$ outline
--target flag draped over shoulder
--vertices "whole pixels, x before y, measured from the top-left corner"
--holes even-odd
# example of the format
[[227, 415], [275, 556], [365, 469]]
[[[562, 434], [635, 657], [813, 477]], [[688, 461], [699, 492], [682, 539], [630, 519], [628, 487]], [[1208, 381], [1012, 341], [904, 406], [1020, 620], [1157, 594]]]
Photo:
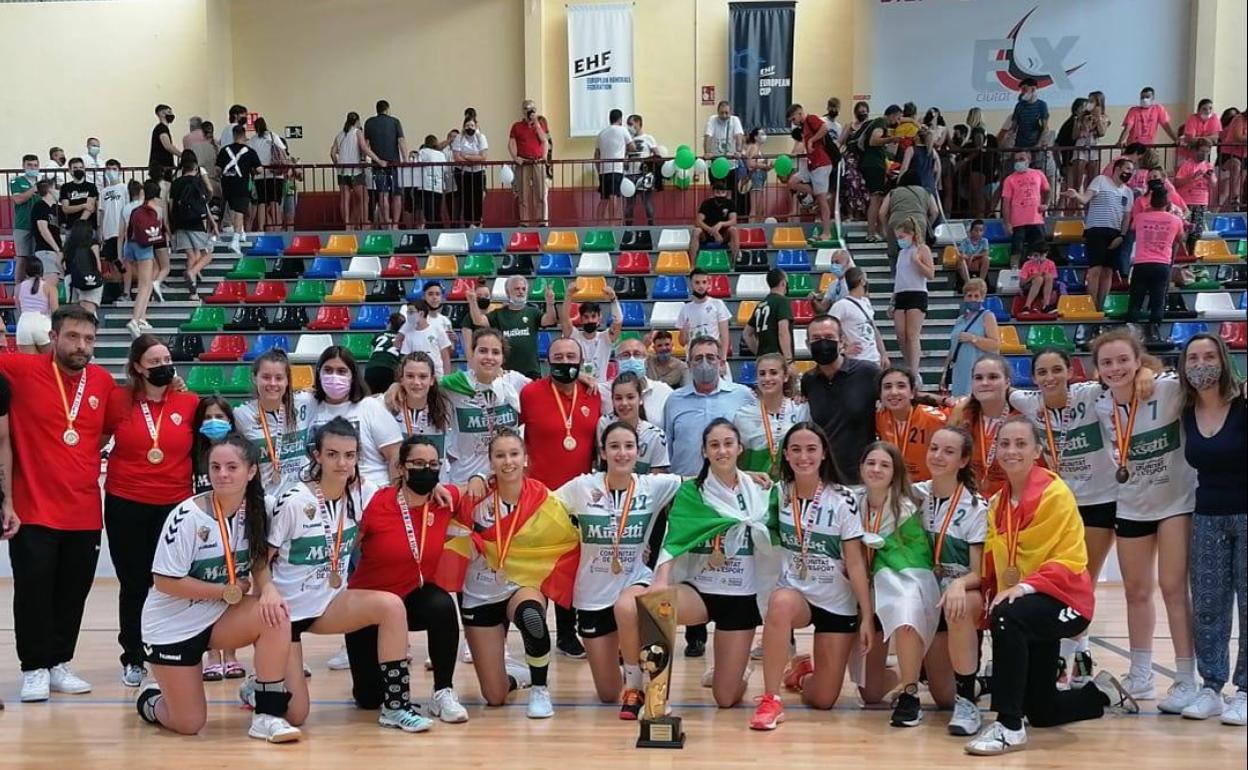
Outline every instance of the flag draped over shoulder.
[[[768, 445], [766, 432], [758, 406], [752, 402], [733, 419], [740, 432], [743, 450], [738, 460], [738, 467], [743, 470], [764, 473], [778, 479], [778, 462], [773, 457]], [[779, 450], [778, 443], [775, 449]]]
[[466, 373], [462, 370], [458, 370], [441, 378], [439, 382], [440, 387], [465, 396], [471, 396], [475, 394], [476, 390]]
[[[526, 479], [517, 505], [511, 514], [503, 520], [502, 538], [503, 542], [515, 527], [502, 569], [510, 581], [524, 587], [537, 588], [544, 595], [561, 606], [571, 607], [575, 578], [579, 563], [579, 535], [562, 503], [539, 481]], [[500, 536], [498, 523], [480, 532], [463, 529], [447, 542], [433, 582], [449, 592], [461, 591], [468, 564], [476, 553], [482, 554], [491, 569], [498, 569]], [[460, 522], [470, 528], [471, 512], [477, 501], [466, 500], [461, 503]]]
[[929, 538], [922, 525], [921, 518], [907, 500], [900, 523], [893, 527], [891, 521], [879, 532], [884, 538], [883, 546], [875, 550], [871, 564], [873, 594], [876, 614], [880, 619], [885, 637], [890, 637], [897, 628], [908, 625], [916, 629], [926, 644], [930, 644], [938, 624], [940, 611], [937, 606], [941, 593], [933, 570], [934, 562]]

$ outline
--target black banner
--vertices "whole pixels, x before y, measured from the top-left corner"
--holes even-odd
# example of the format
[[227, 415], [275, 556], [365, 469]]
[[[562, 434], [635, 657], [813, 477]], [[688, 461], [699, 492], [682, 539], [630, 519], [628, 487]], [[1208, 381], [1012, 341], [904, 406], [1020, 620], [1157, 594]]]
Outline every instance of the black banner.
[[742, 2], [729, 4], [730, 24], [729, 99], [735, 114], [739, 116], [746, 132], [760, 126], [770, 134], [789, 133], [785, 112], [792, 99], [793, 46], [795, 2]]

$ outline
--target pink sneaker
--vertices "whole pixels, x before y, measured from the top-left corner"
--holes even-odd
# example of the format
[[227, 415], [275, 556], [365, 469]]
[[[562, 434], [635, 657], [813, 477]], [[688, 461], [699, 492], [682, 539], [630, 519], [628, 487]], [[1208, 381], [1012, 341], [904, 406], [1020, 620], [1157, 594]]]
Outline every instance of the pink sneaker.
[[764, 731], [775, 730], [779, 724], [784, 721], [784, 713], [783, 704], [779, 697], [773, 694], [766, 694], [756, 698], [758, 705], [749, 725], [750, 729]]
[[813, 658], [808, 654], [795, 655], [789, 662], [783, 674], [782, 683], [785, 688], [794, 692], [800, 692], [802, 679], [813, 672]]

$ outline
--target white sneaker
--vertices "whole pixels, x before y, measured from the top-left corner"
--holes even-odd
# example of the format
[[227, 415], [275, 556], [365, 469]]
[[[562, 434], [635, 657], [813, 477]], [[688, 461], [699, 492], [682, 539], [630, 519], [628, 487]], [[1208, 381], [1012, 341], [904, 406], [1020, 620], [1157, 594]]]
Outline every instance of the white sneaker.
[[145, 319], [138, 319], [138, 324], [141, 329], [149, 332], [154, 330], [154, 327]]
[[763, 648], [761, 642], [759, 644], [753, 647], [750, 652], [750, 660], [762, 660], [763, 656]]
[[52, 691], [68, 694], [82, 694], [91, 692], [91, 685], [73, 672], [65, 662], [53, 667], [50, 671], [50, 687]]
[[123, 667], [123, 673], [121, 679], [123, 686], [134, 688], [140, 687], [143, 683], [147, 676], [147, 672], [144, 666], [128, 664]]
[[1093, 683], [1107, 698], [1109, 702], [1108, 710], [1114, 713], [1139, 714], [1140, 708], [1137, 699], [1127, 688], [1125, 683], [1121, 682], [1106, 670], [1102, 670], [1093, 677]]
[[1232, 726], [1245, 726], [1248, 722], [1248, 693], [1239, 689], [1235, 694], [1228, 699], [1220, 720], [1222, 724]]
[[241, 255], [241, 233], [234, 233], [231, 239], [229, 247], [231, 251]]
[[530, 668], [524, 664], [507, 657], [504, 662], [506, 674], [516, 681], [518, 689], [525, 689], [531, 687], [532, 682]]
[[460, 702], [454, 689], [448, 687], [434, 692], [429, 708], [429, 713], [447, 723], [463, 723], [468, 721], [469, 716], [466, 710]]
[[23, 673], [23, 682], [20, 697], [21, 702], [40, 702], [49, 700], [50, 688], [50, 674], [48, 669], [35, 669]]
[[1157, 707], [1159, 711], [1168, 714], [1180, 714], [1197, 699], [1201, 691], [1194, 682], [1176, 681], [1170, 687], [1165, 698], [1158, 702]]
[[1145, 678], [1137, 677], [1133, 673], [1128, 673], [1119, 680], [1123, 689], [1137, 700], [1153, 700], [1156, 696], [1155, 684], [1153, 674], [1150, 672]]
[[1227, 704], [1221, 694], [1208, 687], [1203, 687], [1199, 692], [1195, 699], [1182, 710], [1181, 714], [1184, 719], [1202, 720], [1222, 715]]
[[713, 686], [714, 672], [714, 665], [712, 664], [705, 669], [700, 682], [701, 686], [705, 688], [709, 688]]
[[132, 337], [136, 338], [142, 334], [142, 329], [138, 319], [131, 319], [126, 325], [125, 327]]
[[162, 304], [165, 300], [162, 289], [160, 281], [154, 281], [152, 287], [152, 293]]
[[347, 670], [351, 667], [348, 656], [344, 646], [327, 661], [327, 668], [332, 671]]
[[378, 719], [378, 724], [383, 727], [395, 728], [410, 733], [419, 733], [427, 731], [432, 727], [433, 722], [411, 707], [404, 709], [393, 709], [383, 708]]
[[1018, 730], [1010, 730], [1004, 727], [1000, 722], [995, 721], [964, 746], [968, 754], [980, 756], [993, 756], [1024, 749], [1027, 742], [1025, 727]]
[[958, 736], [976, 736], [982, 728], [982, 715], [977, 705], [961, 696], [955, 696], [952, 716], [947, 726], [948, 734]]
[[471, 651], [465, 639], [461, 642], [460, 651], [460, 661], [466, 664], [472, 664], [473, 662]]
[[527, 709], [527, 717], [531, 719], [544, 719], [553, 717], [554, 711], [549, 690], [547, 686], [535, 686], [531, 688]]
[[270, 743], [281, 743], [294, 742], [301, 739], [302, 733], [298, 728], [291, 725], [283, 718], [266, 714], [253, 714], [248, 734], [252, 738], [264, 740]]

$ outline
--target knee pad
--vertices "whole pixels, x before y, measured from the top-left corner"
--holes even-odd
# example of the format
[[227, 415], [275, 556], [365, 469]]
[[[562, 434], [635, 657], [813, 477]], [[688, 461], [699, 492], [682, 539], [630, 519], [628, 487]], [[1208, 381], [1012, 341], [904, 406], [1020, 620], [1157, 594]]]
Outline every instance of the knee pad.
[[514, 621], [519, 630], [525, 649], [526, 662], [531, 666], [544, 666], [549, 664], [550, 639], [544, 610], [539, 602], [532, 600], [525, 600], [520, 603], [514, 615]]

